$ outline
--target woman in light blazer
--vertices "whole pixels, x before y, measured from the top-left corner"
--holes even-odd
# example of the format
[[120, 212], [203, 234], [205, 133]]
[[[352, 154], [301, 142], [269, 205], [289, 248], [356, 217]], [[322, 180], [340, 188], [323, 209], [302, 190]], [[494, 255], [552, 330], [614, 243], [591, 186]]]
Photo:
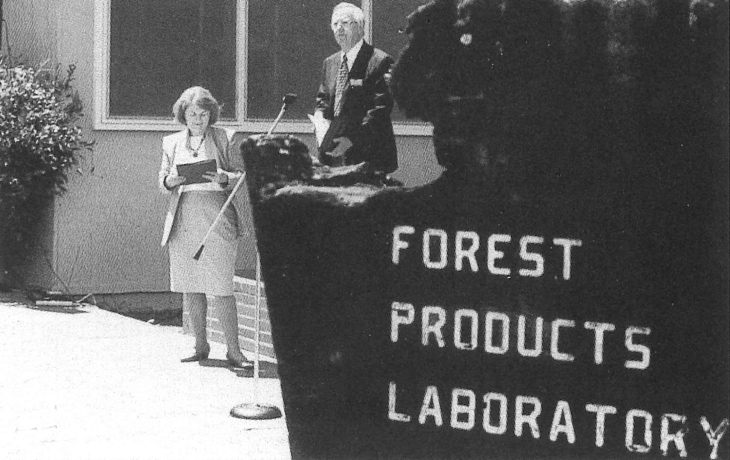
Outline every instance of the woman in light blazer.
[[[196, 340], [194, 354], [181, 362], [195, 362], [207, 359], [210, 349], [207, 339], [206, 325], [208, 301], [213, 306], [224, 331], [228, 351], [226, 357], [230, 364], [237, 367], [251, 367], [251, 362], [244, 356], [239, 347], [236, 305], [233, 289], [233, 279], [239, 238], [244, 228], [242, 219], [245, 203], [243, 197], [236, 195], [205, 244], [205, 249], [198, 261], [193, 258], [205, 235], [243, 171], [242, 157], [236, 154], [232, 140], [233, 132], [213, 126], [220, 115], [220, 105], [207, 89], [197, 86], [185, 90], [173, 106], [173, 115], [178, 122], [186, 126], [184, 130], [164, 137], [162, 160], [158, 178], [160, 190], [170, 195], [161, 244], [169, 249], [171, 291], [183, 293], [183, 306], [188, 312]], [[213, 159], [217, 165], [217, 171], [204, 174], [205, 183], [186, 184], [186, 178], [178, 174], [177, 165]]]

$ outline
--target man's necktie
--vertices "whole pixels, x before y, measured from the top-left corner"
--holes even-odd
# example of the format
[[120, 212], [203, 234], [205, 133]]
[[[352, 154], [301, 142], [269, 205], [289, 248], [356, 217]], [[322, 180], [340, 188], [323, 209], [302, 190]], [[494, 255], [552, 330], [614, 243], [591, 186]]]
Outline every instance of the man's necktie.
[[348, 68], [346, 55], [343, 55], [342, 60], [341, 66], [340, 66], [336, 84], [335, 99], [335, 105], [334, 116], [339, 116], [342, 108], [342, 97], [347, 83], [349, 70]]

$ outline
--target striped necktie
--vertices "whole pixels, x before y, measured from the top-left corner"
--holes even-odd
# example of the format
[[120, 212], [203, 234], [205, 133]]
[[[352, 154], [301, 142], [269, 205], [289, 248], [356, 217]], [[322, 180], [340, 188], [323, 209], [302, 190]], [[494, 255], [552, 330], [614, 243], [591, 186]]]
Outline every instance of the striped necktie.
[[335, 98], [335, 105], [334, 116], [339, 116], [342, 108], [342, 98], [345, 88], [347, 84], [349, 69], [348, 68], [346, 55], [343, 55], [341, 65], [339, 69], [336, 85]]

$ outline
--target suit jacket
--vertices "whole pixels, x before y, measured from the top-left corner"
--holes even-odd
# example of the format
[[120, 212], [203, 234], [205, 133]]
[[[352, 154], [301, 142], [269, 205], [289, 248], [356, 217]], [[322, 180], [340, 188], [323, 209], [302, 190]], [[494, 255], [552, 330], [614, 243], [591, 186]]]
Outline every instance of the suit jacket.
[[[205, 139], [205, 151], [212, 153], [217, 162], [218, 172], [222, 172], [229, 176], [228, 185], [220, 190], [232, 191], [237, 181], [243, 173], [244, 167], [242, 157], [239, 153], [238, 143], [233, 140], [233, 131], [213, 126], [208, 128]], [[164, 186], [164, 178], [171, 173], [176, 152], [185, 148], [187, 133], [187, 129], [182, 131], [163, 137], [163, 151], [161, 165], [158, 175], [158, 184], [161, 191], [170, 195], [163, 231], [161, 245], [165, 246], [169, 239], [181, 194], [179, 186], [170, 191]], [[241, 187], [232, 201], [237, 218], [238, 237], [247, 233], [247, 222], [245, 221], [247, 201], [242, 191], [246, 187]]]
[[[398, 161], [395, 140], [390, 116], [394, 102], [389, 90], [387, 81], [394, 61], [388, 54], [364, 42], [355, 60], [351, 65], [348, 77], [348, 83], [343, 94], [343, 103], [340, 115], [335, 120], [334, 113], [334, 104], [336, 83], [341, 61], [341, 52], [336, 53], [326, 58], [323, 64], [321, 83], [316, 100], [316, 109], [322, 111], [325, 118], [333, 121], [327, 137], [348, 137], [353, 145], [345, 154], [345, 164], [354, 164], [367, 161], [375, 171], [391, 172], [397, 169]], [[320, 150], [321, 159], [326, 165], [327, 159]]]

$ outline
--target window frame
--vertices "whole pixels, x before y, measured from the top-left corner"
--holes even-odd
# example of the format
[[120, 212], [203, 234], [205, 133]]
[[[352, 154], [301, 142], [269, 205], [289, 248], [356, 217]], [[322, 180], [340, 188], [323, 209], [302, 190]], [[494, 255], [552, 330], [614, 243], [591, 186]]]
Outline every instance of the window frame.
[[[113, 131], [177, 131], [181, 127], [171, 116], [167, 118], [144, 116], [113, 116], [109, 115], [110, 77], [110, 20], [111, 0], [97, 0], [95, 4], [94, 19], [94, 129]], [[246, 76], [248, 72], [248, 0], [237, 0], [236, 12], [237, 16], [236, 41], [236, 77], [235, 81], [236, 111], [234, 120], [219, 120], [217, 125], [234, 129], [241, 132], [267, 132], [273, 120], [256, 120], [246, 119], [247, 93]], [[419, 122], [393, 122], [395, 134], [403, 136], [432, 136], [432, 128], [430, 124]], [[291, 133], [312, 133], [311, 124], [304, 120], [282, 120], [276, 130]], [[362, 6], [366, 19], [365, 39], [372, 42], [372, 14], [373, 0], [362, 0]]]

